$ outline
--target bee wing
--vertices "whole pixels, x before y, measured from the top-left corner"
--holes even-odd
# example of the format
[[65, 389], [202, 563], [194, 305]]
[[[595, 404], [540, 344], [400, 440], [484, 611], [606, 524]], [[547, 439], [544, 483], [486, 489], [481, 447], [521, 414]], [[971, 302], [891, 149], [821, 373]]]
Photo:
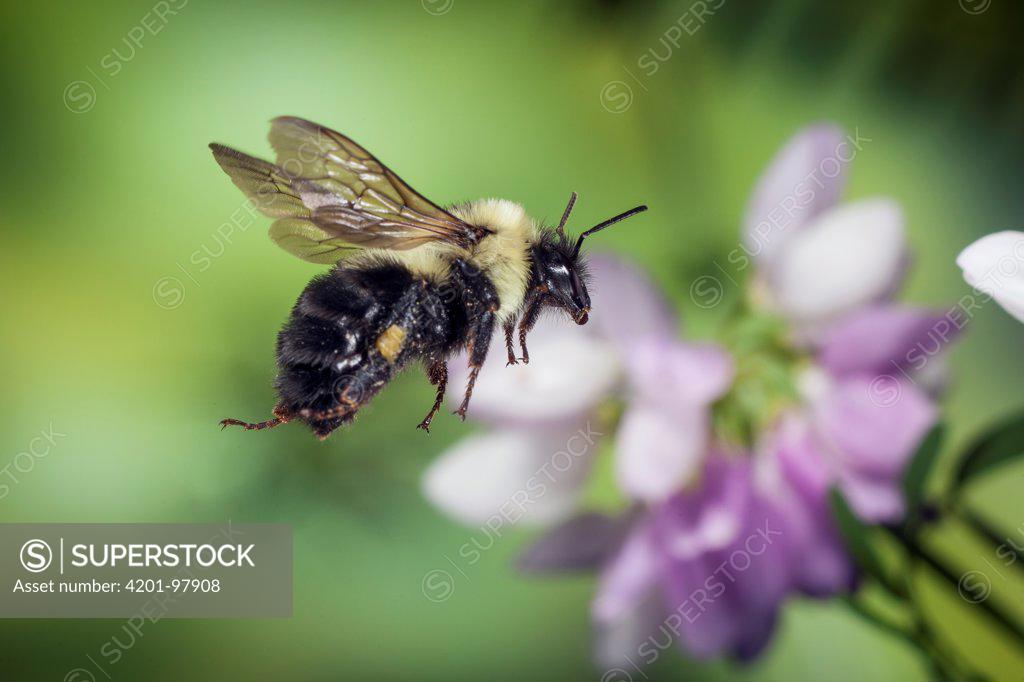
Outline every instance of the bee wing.
[[277, 153], [276, 165], [218, 144], [210, 144], [217, 162], [262, 213], [279, 219], [271, 226], [270, 236], [281, 247], [299, 257], [316, 263], [332, 263], [361, 248], [406, 250], [434, 240], [462, 248], [470, 247], [488, 233], [486, 229], [466, 224], [418, 194], [395, 174], [357, 144], [336, 132], [300, 118], [282, 117], [272, 121], [270, 140]]

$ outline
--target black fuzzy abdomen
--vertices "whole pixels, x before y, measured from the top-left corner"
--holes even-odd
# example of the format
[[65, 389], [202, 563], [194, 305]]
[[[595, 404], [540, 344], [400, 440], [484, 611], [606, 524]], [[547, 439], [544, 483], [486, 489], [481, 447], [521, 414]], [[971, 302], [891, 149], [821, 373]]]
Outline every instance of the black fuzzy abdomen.
[[[290, 318], [279, 333], [277, 347], [278, 374], [276, 384], [281, 406], [288, 413], [307, 422], [319, 436], [325, 436], [339, 426], [352, 420], [360, 407], [368, 402], [407, 363], [420, 358], [444, 356], [458, 344], [458, 335], [453, 328], [451, 311], [438, 287], [398, 266], [384, 265], [366, 269], [353, 269], [340, 266], [311, 280], [293, 308]], [[380, 343], [385, 331], [392, 343]], [[401, 335], [401, 344], [392, 342]], [[334, 413], [323, 419], [324, 412]]]

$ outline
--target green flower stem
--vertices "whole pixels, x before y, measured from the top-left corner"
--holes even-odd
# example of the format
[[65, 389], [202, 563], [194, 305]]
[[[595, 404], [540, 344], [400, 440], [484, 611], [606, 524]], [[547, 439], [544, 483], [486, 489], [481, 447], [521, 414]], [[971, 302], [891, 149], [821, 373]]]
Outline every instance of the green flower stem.
[[[926, 565], [941, 577], [955, 589], [959, 591], [967, 588], [961, 581], [954, 570], [950, 568], [938, 557], [899, 528], [885, 526], [885, 529], [907, 550], [911, 557]], [[991, 619], [1002, 627], [1005, 631], [1016, 639], [1020, 645], [1024, 646], [1024, 632], [1004, 610], [988, 599], [978, 595], [979, 599], [971, 601], [987, 614]]]
[[997, 531], [983, 519], [976, 515], [972, 511], [961, 505], [956, 505], [949, 512], [951, 516], [991, 543], [1000, 557], [1007, 557], [1011, 556], [1015, 559], [1005, 565], [1017, 565], [1017, 569], [1024, 570], [1024, 553], [1013, 544], [1006, 535]]
[[891, 634], [901, 638], [910, 639], [912, 644], [924, 653], [928, 654], [917, 640], [913, 639], [913, 632], [901, 626], [873, 610], [865, 601], [854, 594], [842, 596], [842, 601], [855, 613], [873, 625], [881, 628]]
[[[914, 647], [934, 670], [938, 679], [947, 680], [970, 678], [979, 679], [978, 675], [972, 671], [968, 671], [964, 666], [949, 656], [944, 648], [936, 641], [933, 631], [919, 619], [915, 621], [915, 628], [906, 628], [892, 621], [874, 610], [863, 600], [853, 595], [848, 595], [843, 598], [844, 603], [856, 614], [871, 624], [906, 641]], [[917, 617], [916, 606], [907, 602], [903, 602], [911, 607]]]

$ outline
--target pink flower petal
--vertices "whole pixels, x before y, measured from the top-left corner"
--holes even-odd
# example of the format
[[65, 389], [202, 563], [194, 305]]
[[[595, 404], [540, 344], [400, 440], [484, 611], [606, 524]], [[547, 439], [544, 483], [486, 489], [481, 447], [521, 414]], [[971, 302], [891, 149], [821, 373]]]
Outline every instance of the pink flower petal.
[[658, 508], [655, 518], [659, 545], [666, 554], [677, 559], [686, 560], [726, 548], [737, 539], [753, 500], [752, 479], [748, 460], [733, 461], [713, 452], [706, 459], [699, 484], [693, 490], [679, 491]]
[[921, 308], [880, 304], [851, 313], [824, 331], [819, 356], [820, 362], [836, 376], [863, 373], [874, 375], [921, 369], [957, 337], [961, 327], [966, 321]]
[[590, 283], [588, 287], [592, 301], [591, 326], [615, 345], [621, 355], [632, 354], [636, 340], [646, 337], [665, 339], [675, 338], [678, 332], [679, 322], [673, 308], [647, 274], [627, 261], [610, 255], [596, 254], [589, 258]]
[[733, 381], [735, 369], [731, 356], [719, 346], [712, 344], [690, 344], [673, 341], [648, 338], [635, 344], [632, 354], [627, 357], [627, 371], [637, 392], [657, 404], [695, 406], [706, 406], [726, 393]]
[[767, 444], [766, 449], [772, 460], [778, 465], [778, 475], [782, 477], [788, 487], [806, 499], [824, 502], [828, 490], [834, 479], [834, 466], [823, 451], [823, 447], [813, 432], [811, 426], [802, 414], [791, 414], [783, 417], [776, 426], [773, 433], [765, 437]]
[[655, 586], [660, 574], [660, 562], [652, 541], [651, 529], [647, 520], [641, 519], [635, 525], [617, 554], [601, 574], [592, 606], [593, 617], [599, 623], [612, 623], [625, 617], [646, 600]]
[[790, 568], [793, 587], [809, 595], [825, 597], [851, 589], [854, 579], [853, 564], [842, 543], [832, 520], [828, 492], [833, 482], [833, 475], [826, 457], [808, 425], [800, 417], [790, 416], [783, 421], [769, 438], [762, 457], [758, 462], [758, 483], [762, 494], [779, 515], [789, 550], [794, 559]]
[[693, 655], [704, 658], [724, 654], [732, 654], [745, 659], [756, 655], [770, 638], [779, 606], [789, 589], [792, 564], [797, 559], [783, 514], [760, 496], [747, 458], [731, 459], [716, 455], [708, 461], [705, 476], [697, 490], [676, 495], [660, 508], [657, 514], [659, 546], [665, 557], [662, 581], [669, 611], [680, 615], [680, 642]]
[[904, 469], [924, 437], [937, 421], [937, 410], [928, 396], [911, 383], [888, 377], [875, 378], [857, 377], [838, 381], [831, 392], [814, 408], [818, 427], [838, 456], [840, 471], [858, 472], [875, 477], [885, 477], [897, 485]]
[[[614, 669], [635, 670], [637, 666], [650, 662], [651, 656], [661, 652], [652, 649], [650, 637], [657, 636], [659, 643], [664, 641], [664, 636], [661, 632], [666, 619], [666, 612], [660, 596], [656, 590], [652, 590], [642, 599], [631, 603], [630, 607], [621, 611], [615, 620], [595, 622], [595, 661], [599, 668], [605, 672], [601, 679], [612, 680], [628, 680], [628, 677], [613, 676]], [[640, 654], [642, 647], [646, 655]]]
[[746, 250], [764, 266], [769, 265], [787, 237], [817, 216], [837, 203], [845, 182], [845, 164], [855, 152], [839, 127], [829, 124], [818, 124], [799, 131], [777, 154], [756, 184], [744, 219], [744, 238]]
[[699, 659], [706, 659], [726, 654], [738, 638], [743, 622], [751, 618], [753, 609], [744, 609], [735, 602], [735, 582], [722, 578], [716, 582], [715, 599], [704, 585], [728, 558], [710, 554], [693, 560], [672, 562], [670, 571], [666, 571], [664, 590], [668, 612], [679, 614], [679, 643], [689, 655]]
[[866, 523], [887, 523], [899, 521], [904, 515], [905, 505], [899, 479], [883, 478], [876, 479], [845, 472], [840, 475], [840, 488], [852, 511]]

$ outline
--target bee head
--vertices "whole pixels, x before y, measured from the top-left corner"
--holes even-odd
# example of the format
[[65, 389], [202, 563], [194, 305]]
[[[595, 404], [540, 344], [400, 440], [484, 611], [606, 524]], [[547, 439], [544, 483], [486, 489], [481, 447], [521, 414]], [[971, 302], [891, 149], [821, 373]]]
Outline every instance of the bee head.
[[565, 310], [576, 323], [581, 325], [587, 322], [591, 304], [586, 285], [586, 271], [584, 259], [578, 254], [573, 253], [572, 244], [556, 233], [546, 231], [533, 247], [533, 272], [534, 286], [541, 292], [546, 304]]
[[583, 232], [573, 243], [565, 233], [564, 228], [577, 197], [575, 191], [571, 197], [560, 222], [555, 230], [543, 232], [540, 238], [533, 247], [533, 287], [540, 291], [547, 304], [565, 310], [578, 325], [587, 324], [591, 303], [586, 284], [586, 263], [580, 249], [586, 237], [626, 218], [646, 210], [647, 206], [639, 206], [603, 222]]

